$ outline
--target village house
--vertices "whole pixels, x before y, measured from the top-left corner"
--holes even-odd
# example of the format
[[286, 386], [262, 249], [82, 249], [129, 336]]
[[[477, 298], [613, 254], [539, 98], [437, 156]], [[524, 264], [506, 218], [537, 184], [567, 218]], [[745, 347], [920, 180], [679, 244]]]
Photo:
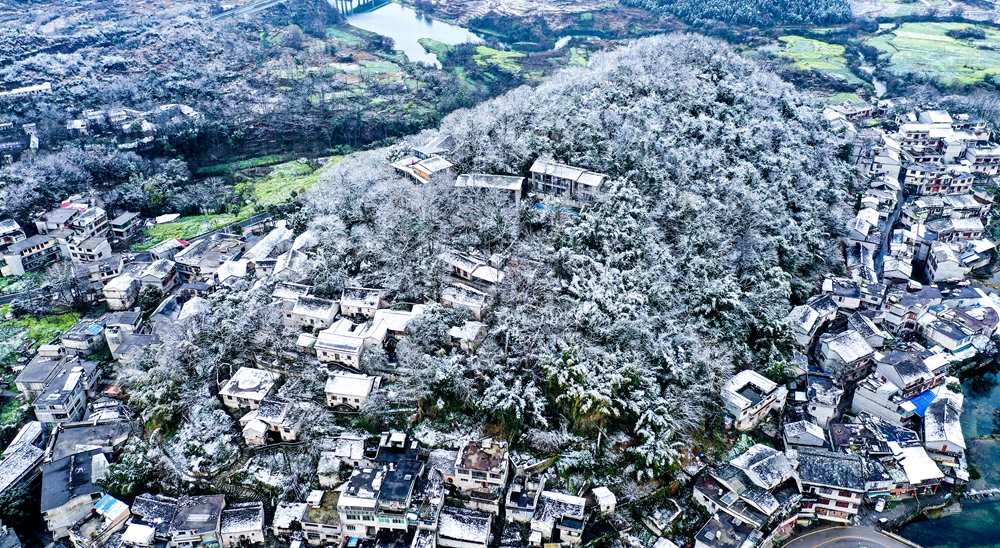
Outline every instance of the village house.
[[26, 234], [18, 222], [12, 219], [5, 219], [0, 222], [0, 252], [4, 252], [8, 249], [10, 245], [26, 239]]
[[694, 548], [741, 548], [745, 546], [757, 546], [763, 537], [760, 531], [747, 525], [739, 519], [715, 513], [706, 523], [695, 536]]
[[543, 491], [540, 495], [536, 511], [530, 522], [530, 528], [531, 532], [530, 541], [533, 546], [539, 546], [546, 542], [553, 542], [573, 546], [580, 545], [586, 520], [585, 512], [586, 502], [585, 498], [554, 491]]
[[130, 535], [130, 531], [134, 525], [141, 525], [142, 527], [131, 533], [135, 537], [135, 545], [150, 546], [154, 541], [165, 542], [170, 541], [170, 527], [177, 510], [178, 499], [160, 495], [153, 495], [147, 493], [136, 497], [131, 509], [133, 519], [123, 538]]
[[398, 341], [405, 337], [406, 333], [406, 327], [410, 320], [419, 315], [426, 309], [426, 305], [413, 305], [410, 311], [381, 309], [376, 311], [372, 323], [373, 326], [384, 326], [387, 337], [391, 338]]
[[274, 258], [288, 251], [292, 248], [294, 237], [294, 233], [289, 229], [283, 226], [279, 226], [271, 230], [262, 238], [255, 243], [243, 256], [247, 260], [254, 262], [261, 260]]
[[608, 179], [607, 175], [602, 174], [544, 159], [537, 159], [530, 168], [531, 176], [531, 183], [533, 191], [545, 197], [552, 197], [572, 207], [581, 207], [593, 203], [602, 192]]
[[[87, 375], [83, 366], [75, 365], [71, 367], [64, 367], [61, 372], [54, 377], [47, 387], [34, 401], [32, 405], [37, 420], [44, 423], [50, 427], [56, 423], [80, 421], [83, 417], [86, 407], [86, 399]], [[97, 368], [92, 365], [92, 371]]]
[[324, 491], [311, 491], [299, 519], [306, 544], [315, 545], [339, 544], [344, 534], [338, 509], [338, 505], [341, 495], [340, 491], [332, 490]]
[[441, 157], [436, 155], [423, 158], [411, 156], [390, 164], [401, 176], [419, 184], [429, 184], [436, 181], [450, 181], [454, 176], [453, 164]]
[[221, 516], [226, 505], [224, 495], [206, 495], [202, 496], [187, 496], [181, 497], [177, 500], [176, 509], [170, 522], [168, 533], [170, 539], [167, 545], [170, 548], [192, 548], [220, 542], [221, 534]]
[[128, 274], [125, 274], [112, 279], [104, 286], [103, 293], [108, 306], [110, 310], [121, 311], [131, 309], [136, 303], [142, 283]]
[[71, 525], [91, 514], [95, 502], [103, 497], [103, 491], [97, 484], [107, 473], [109, 463], [101, 449], [93, 449], [50, 462], [42, 466], [41, 513], [48, 529], [56, 539], [67, 538]]
[[818, 372], [808, 371], [805, 380], [806, 403], [803, 409], [821, 428], [825, 428], [837, 413], [841, 399], [845, 390], [829, 376]]
[[362, 374], [348, 373], [334, 373], [329, 376], [325, 388], [327, 403], [328, 407], [345, 407], [356, 411], [361, 409], [370, 394], [379, 388], [381, 381], [381, 377], [374, 377]]
[[836, 334], [825, 334], [820, 337], [817, 359], [824, 371], [833, 375], [843, 382], [852, 382], [864, 377], [868, 372], [870, 360], [875, 351], [857, 331], [847, 330]]
[[437, 546], [444, 548], [487, 548], [491, 539], [492, 515], [472, 510], [446, 507], [440, 513], [437, 535]]
[[485, 339], [489, 330], [489, 326], [483, 323], [474, 321], [467, 321], [461, 326], [454, 326], [449, 329], [449, 336], [452, 346], [457, 347], [466, 352], [474, 352]]
[[341, 313], [345, 316], [364, 316], [370, 318], [374, 317], [375, 311], [388, 305], [384, 299], [386, 291], [379, 289], [351, 287], [344, 289], [340, 300]]
[[249, 445], [266, 445], [268, 432], [275, 433], [285, 442], [298, 440], [297, 439], [304, 413], [301, 407], [291, 402], [268, 396], [262, 400], [257, 408], [250, 411], [239, 420], [245, 441]]
[[515, 474], [507, 493], [505, 502], [506, 520], [525, 523], [530, 522], [536, 510], [540, 494], [545, 489], [546, 475], [535, 472], [523, 471]]
[[515, 206], [519, 206], [525, 187], [525, 178], [516, 176], [477, 174], [463, 174], [456, 177], [455, 187], [461, 189], [469, 189], [466, 191], [495, 192], [505, 197], [508, 202]]
[[139, 233], [143, 227], [144, 223], [138, 213], [130, 212], [124, 212], [110, 221], [110, 229], [113, 236], [121, 240], [126, 240]]
[[228, 506], [222, 510], [219, 529], [220, 533], [221, 548], [241, 548], [247, 545], [265, 544], [264, 531], [265, 515], [263, 502], [255, 502], [239, 503]]
[[4, 276], [18, 276], [41, 269], [50, 264], [59, 260], [60, 250], [55, 238], [49, 235], [39, 234], [11, 244], [3, 254], [4, 262], [0, 272]]
[[836, 318], [838, 310], [838, 306], [831, 296], [826, 294], [814, 296], [807, 300], [806, 304], [794, 307], [785, 320], [791, 325], [796, 343], [802, 347], [808, 347], [812, 342], [816, 334], [822, 326]]
[[373, 323], [370, 327], [363, 324], [356, 324], [345, 318], [341, 318], [330, 327], [319, 332], [314, 341], [303, 340], [300, 336], [299, 341], [312, 346], [319, 361], [324, 363], [335, 362], [345, 365], [357, 370], [360, 366], [360, 356], [366, 348], [376, 344], [380, 345], [385, 342], [387, 335], [387, 327], [385, 322]]
[[875, 359], [876, 368], [875, 373], [881, 380], [890, 382], [900, 389], [900, 394], [905, 400], [942, 384], [950, 364], [945, 354], [936, 354], [894, 351], [883, 354], [876, 354]]
[[799, 501], [799, 489], [794, 465], [780, 452], [757, 443], [746, 452], [722, 467], [711, 468], [697, 480], [693, 493], [694, 500], [713, 513], [719, 512], [746, 523], [755, 528], [761, 528], [781, 518], [794, 513]]
[[774, 411], [780, 412], [785, 403], [788, 389], [773, 382], [752, 370], [744, 370], [727, 380], [722, 389], [722, 397], [725, 409], [735, 419], [735, 427], [740, 430], [749, 430], [754, 428], [767, 417], [769, 412]]
[[924, 446], [931, 458], [941, 462], [948, 466], [958, 466], [965, 458], [966, 443], [960, 422], [962, 410], [955, 401], [947, 397], [939, 397], [928, 406], [922, 425]]
[[176, 255], [186, 247], [186, 243], [176, 238], [170, 238], [156, 244], [147, 251], [150, 255], [154, 262], [163, 259], [173, 261]]
[[136, 278], [144, 287], [149, 286], [156, 288], [166, 295], [179, 281], [176, 265], [173, 261], [166, 259], [159, 259], [150, 264], [144, 269], [136, 274]]
[[65, 351], [62, 347], [58, 347], [59, 351], [56, 356], [47, 356], [39, 353], [28, 362], [15, 379], [15, 388], [29, 401], [36, 399], [46, 388], [70, 360], [76, 360], [76, 358], [67, 358]]
[[880, 217], [877, 210], [869, 208], [865, 208], [860, 210], [856, 217], [848, 223], [848, 245], [856, 245], [873, 252], [881, 243], [882, 235], [879, 229], [879, 223]]
[[799, 446], [824, 447], [827, 443], [824, 429], [815, 423], [808, 420], [797, 420], [797, 421], [785, 423], [782, 433], [782, 437], [786, 448], [792, 448]]
[[430, 139], [422, 145], [418, 146], [411, 147], [412, 155], [420, 159], [424, 159], [449, 153], [453, 144], [453, 138], [449, 135], [439, 135]]
[[798, 452], [798, 474], [801, 482], [803, 496], [799, 516], [848, 525], [859, 510], [866, 491], [864, 479], [862, 475], [862, 458], [858, 456], [812, 449], [800, 448]]
[[504, 278], [503, 272], [499, 270], [499, 258], [493, 258], [488, 262], [471, 255], [450, 251], [440, 255], [441, 260], [446, 266], [449, 273], [464, 280], [483, 284], [489, 286], [501, 283]]
[[317, 473], [320, 487], [325, 488], [334, 488], [340, 485], [340, 480], [339, 475], [343, 462], [334, 451], [322, 451], [317, 466]]
[[34, 221], [35, 227], [38, 234], [43, 235], [63, 230], [70, 226], [70, 222], [73, 218], [81, 213], [81, 209], [76, 207], [59, 207], [36, 217]]
[[32, 421], [23, 426], [3, 452], [3, 456], [0, 460], [0, 493], [4, 493], [13, 488], [31, 485], [41, 472], [39, 467], [46, 456], [45, 450], [39, 447], [44, 444], [45, 432], [41, 423], [37, 421]]
[[187, 281], [213, 281], [216, 273], [225, 262], [234, 260], [246, 250], [246, 241], [240, 236], [229, 234], [213, 234], [212, 236], [193, 241], [182, 250], [175, 254], [173, 260], [176, 264], [177, 272]]
[[105, 493], [94, 505], [90, 515], [73, 524], [69, 531], [70, 540], [76, 548], [98, 548], [102, 546], [109, 540], [111, 536], [122, 528], [130, 516], [129, 508], [127, 504]]
[[455, 462], [455, 485], [464, 491], [475, 490], [488, 490], [501, 491], [506, 485], [509, 467], [509, 458], [506, 441], [485, 438], [478, 441], [469, 441], [461, 449]]
[[354, 468], [367, 468], [373, 465], [372, 460], [366, 456], [365, 447], [366, 438], [346, 435], [342, 435], [332, 440], [328, 447], [329, 451], [346, 466]]
[[615, 513], [617, 498], [611, 490], [605, 486], [600, 486], [592, 488], [591, 492], [593, 497], [601, 514], [607, 515]]
[[224, 404], [228, 407], [235, 408], [248, 407], [252, 410], [257, 409], [263, 400], [272, 393], [280, 376], [278, 373], [247, 367], [242, 367], [218, 390]]
[[440, 301], [443, 306], [453, 308], [463, 308], [469, 310], [473, 317], [477, 320], [481, 321], [486, 310], [487, 294], [468, 285], [456, 283], [457, 284], [449, 284], [442, 287]]
[[856, 385], [852, 403], [852, 411], [856, 413], [866, 413], [898, 426], [906, 425], [916, 416], [917, 406], [911, 401], [902, 397], [900, 388], [891, 382], [882, 380], [874, 376], [869, 376]]
[[82, 319], [60, 336], [60, 342], [67, 355], [89, 356], [103, 349], [107, 345], [104, 333], [104, 318], [97, 319]]
[[110, 228], [107, 215], [105, 210], [99, 207], [90, 207], [70, 219], [69, 225], [78, 237], [85, 239], [94, 238], [106, 239]]
[[312, 296], [300, 296], [295, 299], [291, 309], [283, 312], [283, 320], [285, 325], [290, 325], [313, 329], [325, 329], [331, 326], [340, 309], [339, 302]]
[[0, 520], [0, 548], [22, 548], [22, 544], [16, 532], [12, 527], [5, 525]]

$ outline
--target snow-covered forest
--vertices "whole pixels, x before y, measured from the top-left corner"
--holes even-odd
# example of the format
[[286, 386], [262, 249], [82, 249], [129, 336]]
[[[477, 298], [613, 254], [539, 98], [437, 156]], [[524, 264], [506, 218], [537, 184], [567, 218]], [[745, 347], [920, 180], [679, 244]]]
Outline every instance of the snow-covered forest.
[[402, 145], [357, 156], [332, 170], [309, 197], [304, 214], [320, 241], [313, 275], [317, 288], [333, 296], [347, 283], [389, 289], [397, 302], [434, 301], [441, 283], [436, 256], [446, 248], [503, 255], [510, 262], [487, 319], [492, 335], [474, 356], [449, 355], [431, 341], [441, 328], [421, 322], [397, 350], [403, 397], [420, 402], [420, 416], [462, 413], [541, 440], [549, 430], [636, 438], [627, 463], [634, 472], [654, 474], [675, 463], [690, 434], [717, 417], [717, 386], [734, 369], [781, 370], [789, 342], [781, 323], [791, 304], [805, 299], [821, 273], [830, 267], [836, 234], [841, 230], [850, 174], [816, 111], [791, 87], [713, 39], [678, 35], [646, 39], [594, 58], [588, 70], [566, 70], [538, 89], [521, 88], [471, 110], [458, 111], [445, 119], [440, 130], [456, 140], [450, 158], [460, 171], [524, 175], [533, 160], [542, 155], [610, 175], [616, 180], [604, 201], [579, 215], [525, 208], [517, 212], [490, 195], [463, 202], [449, 184], [418, 187], [398, 180], [387, 164], [406, 153]]

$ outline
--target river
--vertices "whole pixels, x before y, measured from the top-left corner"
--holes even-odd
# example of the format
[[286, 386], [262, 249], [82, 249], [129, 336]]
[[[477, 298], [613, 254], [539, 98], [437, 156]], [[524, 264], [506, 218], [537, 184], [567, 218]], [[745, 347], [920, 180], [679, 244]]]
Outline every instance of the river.
[[[981, 479], [971, 481], [968, 488], [980, 490], [991, 487], [1000, 487], [1000, 441], [982, 438], [1000, 432], [1000, 421], [996, 412], [1000, 407], [1000, 384], [997, 372], [1000, 368], [994, 363], [988, 370], [968, 375], [963, 382], [965, 397], [962, 423], [970, 464], [978, 469], [982, 475]], [[904, 527], [900, 535], [926, 548], [1000, 548], [1000, 499], [989, 502], [964, 501], [961, 513], [947, 515], [938, 519], [923, 519]]]
[[[395, 48], [404, 52], [408, 59], [414, 62], [418, 61], [440, 67], [440, 63], [435, 55], [426, 51], [417, 41], [422, 38], [428, 38], [452, 45], [484, 42], [481, 38], [469, 30], [459, 26], [431, 19], [420, 15], [412, 7], [390, 2], [362, 11], [362, 5], [366, 8], [370, 5], [362, 4], [355, 9], [346, 11], [347, 24], [391, 38], [395, 41]], [[328, 0], [334, 6], [340, 5], [336, 0]]]
[[887, 90], [886, 86], [874, 76], [874, 66], [868, 64], [864, 56], [859, 53], [859, 57], [861, 61], [860, 69], [871, 76], [876, 98], [881, 98]]

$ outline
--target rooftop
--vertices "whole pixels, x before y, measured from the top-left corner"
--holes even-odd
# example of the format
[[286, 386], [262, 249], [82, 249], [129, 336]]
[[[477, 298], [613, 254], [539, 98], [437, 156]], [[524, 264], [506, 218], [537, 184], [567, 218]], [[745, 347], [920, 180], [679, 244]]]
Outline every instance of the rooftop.
[[937, 399], [928, 406], [923, 423], [925, 443], [938, 442], [944, 442], [951, 446], [955, 446], [965, 449], [966, 445], [960, 421], [961, 417], [961, 410], [956, 407], [950, 398], [944, 397]]
[[254, 397], [261, 399], [272, 390], [280, 376], [278, 373], [247, 367], [241, 367], [223, 387], [219, 393], [224, 396], [241, 397]]
[[456, 468], [475, 470], [500, 474], [506, 470], [508, 459], [507, 442], [500, 440], [494, 440], [489, 438], [477, 441], [469, 441], [460, 452], [456, 462]]
[[861, 456], [802, 448], [798, 452], [798, 471], [801, 483], [861, 492], [865, 491], [865, 483], [862, 475]]
[[169, 528], [170, 532], [193, 531], [200, 533], [207, 533], [215, 531], [219, 523], [220, 517], [225, 506], [225, 498], [222, 494], [178, 498], [177, 507]]
[[361, 398], [367, 397], [376, 387], [377, 377], [368, 376], [363, 374], [345, 373], [331, 374], [326, 383], [324, 391], [328, 394], [332, 394], [354, 396]]
[[491, 514], [469, 510], [446, 507], [440, 513], [438, 531], [439, 538], [444, 538], [481, 545], [485, 545], [489, 542], [492, 519]]
[[223, 534], [232, 534], [256, 531], [263, 531], [264, 527], [264, 509], [262, 501], [245, 503], [232, 504], [224, 509], [221, 514], [220, 532]]
[[46, 512], [60, 507], [79, 497], [103, 492], [95, 483], [107, 473], [108, 462], [101, 449], [94, 449], [89, 451], [77, 454], [43, 465], [42, 470], [42, 484], [41, 511]]

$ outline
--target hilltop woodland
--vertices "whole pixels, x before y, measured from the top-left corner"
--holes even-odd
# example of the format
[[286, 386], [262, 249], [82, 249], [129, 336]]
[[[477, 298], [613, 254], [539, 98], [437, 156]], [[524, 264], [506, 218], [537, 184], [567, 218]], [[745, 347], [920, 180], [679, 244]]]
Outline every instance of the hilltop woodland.
[[[337, 296], [345, 285], [385, 287], [395, 303], [436, 302], [444, 278], [436, 257], [447, 248], [508, 256], [504, 279], [484, 320], [492, 327], [488, 338], [472, 356], [449, 347], [448, 328], [468, 320], [466, 313], [434, 305], [408, 325], [408, 337], [386, 351], [373, 346], [362, 357], [363, 371], [392, 371], [392, 378], [353, 422], [331, 414], [321, 403], [323, 378], [310, 365], [289, 364], [281, 396], [307, 402], [306, 450], [285, 462], [284, 496], [292, 496], [311, 476], [309, 449], [343, 428], [410, 430], [422, 438], [479, 431], [505, 436], [519, 450], [542, 456], [564, 454], [559, 466], [564, 473], [615, 477], [615, 483], [662, 476], [720, 431], [719, 384], [736, 369], [754, 368], [779, 377], [789, 357], [789, 339], [781, 320], [792, 305], [806, 298], [819, 274], [836, 266], [833, 243], [843, 224], [851, 176], [817, 111], [789, 85], [712, 39], [677, 35], [646, 39], [594, 57], [588, 69], [566, 70], [535, 89], [520, 88], [475, 108], [451, 113], [439, 128], [458, 143], [451, 156], [460, 171], [523, 175], [535, 157], [546, 156], [609, 174], [613, 180], [605, 200], [580, 214], [513, 206], [490, 194], [459, 196], [449, 183], [419, 186], [397, 179], [386, 163], [407, 153], [404, 143], [355, 155], [324, 174], [291, 225], [315, 233], [311, 277], [319, 295]], [[166, 491], [184, 488], [189, 466], [210, 474], [235, 453], [233, 421], [208, 394], [237, 367], [262, 361], [283, 363], [296, 337], [281, 329], [264, 284], [213, 296], [215, 307], [158, 350], [118, 371], [130, 384], [132, 406], [146, 421], [154, 444], [135, 443], [109, 480], [133, 490], [156, 475]], [[599, 432], [606, 443], [594, 448]]]

